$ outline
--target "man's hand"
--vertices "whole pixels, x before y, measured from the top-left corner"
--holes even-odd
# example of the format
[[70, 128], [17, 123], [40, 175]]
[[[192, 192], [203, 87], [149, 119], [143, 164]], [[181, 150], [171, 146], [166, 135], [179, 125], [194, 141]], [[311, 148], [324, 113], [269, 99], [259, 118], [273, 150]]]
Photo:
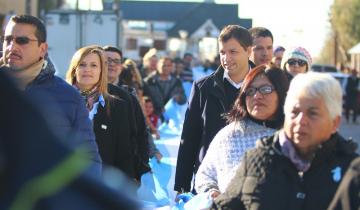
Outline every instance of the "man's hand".
[[155, 158], [156, 158], [158, 162], [160, 162], [163, 156], [160, 152], [156, 152], [155, 154]]
[[176, 203], [179, 202], [180, 198], [179, 200], [179, 195], [183, 192], [177, 192], [175, 198], [175, 200], [174, 200]]
[[220, 195], [221, 194], [220, 191], [219, 191], [215, 189], [209, 191], [209, 195], [210, 195], [212, 199], [214, 199]]

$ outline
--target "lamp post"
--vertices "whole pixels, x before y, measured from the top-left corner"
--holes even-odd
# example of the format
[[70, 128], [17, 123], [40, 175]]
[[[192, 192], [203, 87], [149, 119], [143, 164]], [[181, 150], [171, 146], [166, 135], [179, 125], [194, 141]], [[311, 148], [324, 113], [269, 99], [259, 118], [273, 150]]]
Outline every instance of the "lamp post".
[[121, 46], [122, 44], [120, 38], [124, 36], [120, 36], [120, 33], [122, 33], [121, 15], [120, 6], [120, 1], [118, 0], [114, 0], [113, 5], [112, 3], [112, 8], [116, 13], [116, 43], [117, 47], [121, 48], [123, 46]]
[[181, 55], [184, 55], [185, 52], [187, 47], [187, 42], [188, 32], [185, 30], [179, 30], [178, 32], [181, 39]]

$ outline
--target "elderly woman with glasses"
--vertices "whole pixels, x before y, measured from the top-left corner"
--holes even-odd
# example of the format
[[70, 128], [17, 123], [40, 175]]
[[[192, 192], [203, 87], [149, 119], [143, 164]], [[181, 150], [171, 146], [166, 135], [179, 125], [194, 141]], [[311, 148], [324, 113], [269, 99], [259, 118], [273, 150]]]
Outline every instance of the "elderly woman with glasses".
[[311, 67], [312, 61], [312, 59], [309, 53], [305, 48], [301, 47], [295, 47], [293, 48], [285, 51], [285, 56], [283, 57], [281, 66], [284, 71], [286, 71], [287, 75], [290, 80], [295, 76], [300, 73], [304, 73], [309, 71]]
[[109, 94], [107, 89], [108, 87], [108, 69], [107, 69], [105, 53], [99, 46], [88, 46], [80, 49], [73, 55], [66, 77], [66, 81], [79, 91], [85, 101], [89, 114], [89, 118], [93, 123], [93, 127], [100, 155], [105, 165], [116, 167], [126, 174], [130, 178], [135, 178], [134, 165], [134, 155], [135, 149], [130, 137], [129, 112], [126, 102]]
[[224, 192], [235, 173], [243, 154], [249, 149], [254, 147], [256, 140], [262, 137], [273, 135], [274, 132], [282, 126], [284, 118], [283, 111], [283, 106], [289, 84], [288, 80], [284, 72], [280, 68], [261, 65], [250, 71], [245, 78], [241, 88], [240, 93], [227, 117], [229, 124], [217, 133], [210, 145], [206, 155], [196, 174], [195, 190], [199, 193], [203, 193], [208, 192], [213, 198]]
[[258, 143], [256, 148], [245, 153], [239, 167], [226, 192], [215, 199], [212, 209], [257, 210], [286, 210], [290, 209], [323, 210], [327, 209], [345, 173], [351, 162], [356, 156], [356, 144], [343, 138], [337, 132], [340, 123], [342, 108], [342, 90], [338, 81], [328, 74], [308, 72], [296, 76], [291, 82], [284, 105], [285, 119], [283, 128], [270, 137], [261, 139]]

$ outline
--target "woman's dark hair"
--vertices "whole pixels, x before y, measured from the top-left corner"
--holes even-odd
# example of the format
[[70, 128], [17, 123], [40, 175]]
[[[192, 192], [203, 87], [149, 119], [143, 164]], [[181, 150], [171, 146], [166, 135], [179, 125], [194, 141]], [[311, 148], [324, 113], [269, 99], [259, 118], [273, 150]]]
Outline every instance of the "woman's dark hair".
[[[274, 66], [260, 65], [250, 71], [244, 79], [240, 92], [232, 108], [226, 117], [228, 122], [236, 121], [242, 119], [246, 117], [250, 117], [248, 112], [247, 112], [245, 91], [249, 88], [252, 82], [260, 75], [264, 75], [267, 77], [274, 87], [279, 99], [278, 107], [275, 116], [274, 120], [272, 120], [272, 127], [279, 128], [282, 126], [284, 118], [283, 108], [286, 96], [287, 91], [289, 87], [289, 81], [285, 74], [283, 70]], [[265, 120], [264, 123], [265, 123], [269, 120]]]
[[132, 70], [133, 67], [130, 65], [125, 65], [124, 64], [123, 69], [119, 76], [120, 81], [125, 84], [129, 86], [132, 86], [133, 81], [132, 80], [133, 77]]

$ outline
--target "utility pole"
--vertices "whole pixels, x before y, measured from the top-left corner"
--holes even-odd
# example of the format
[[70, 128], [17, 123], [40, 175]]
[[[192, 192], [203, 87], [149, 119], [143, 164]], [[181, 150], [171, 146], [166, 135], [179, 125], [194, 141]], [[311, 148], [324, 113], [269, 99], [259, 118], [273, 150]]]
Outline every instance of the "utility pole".
[[121, 38], [124, 36], [121, 36], [122, 30], [122, 26], [121, 22], [122, 18], [121, 16], [122, 16], [120, 9], [120, 0], [114, 0], [112, 7], [112, 8], [116, 13], [116, 46], [121, 49], [122, 45]]
[[31, 15], [31, 0], [26, 0], [25, 3], [25, 14], [30, 15]]
[[336, 30], [334, 30], [334, 52], [333, 56], [334, 66], [337, 66], [337, 62], [338, 58], [337, 60], [338, 48], [338, 36]]
[[75, 15], [76, 13], [77, 25], [77, 29], [79, 30], [77, 35], [78, 39], [77, 44], [78, 44], [77, 49], [81, 48], [83, 44], [83, 26], [82, 13], [79, 8], [79, 0], [76, 0], [76, 10], [74, 11], [76, 11]]

